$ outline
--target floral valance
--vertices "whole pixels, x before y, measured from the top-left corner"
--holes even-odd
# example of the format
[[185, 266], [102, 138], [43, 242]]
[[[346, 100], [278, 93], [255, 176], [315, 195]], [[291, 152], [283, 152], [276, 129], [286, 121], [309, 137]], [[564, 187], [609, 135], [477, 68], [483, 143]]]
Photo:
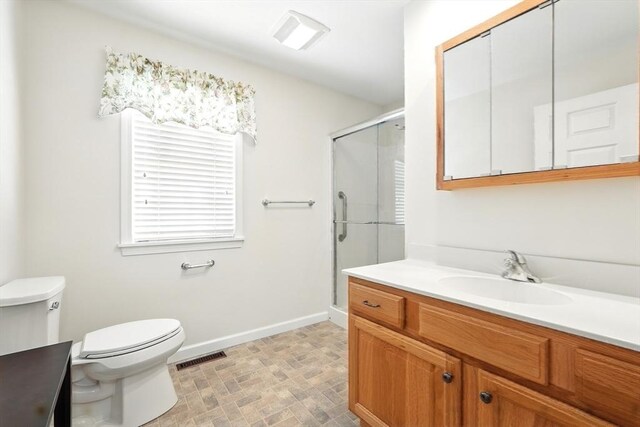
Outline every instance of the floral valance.
[[141, 112], [155, 123], [172, 121], [196, 128], [208, 126], [226, 134], [246, 133], [256, 141], [256, 125], [254, 100], [255, 90], [249, 85], [224, 79], [208, 73], [194, 70], [182, 69], [132, 53], [126, 54], [117, 54], [107, 47], [107, 62], [99, 113], [102, 116], [118, 113], [127, 108], [133, 108]]

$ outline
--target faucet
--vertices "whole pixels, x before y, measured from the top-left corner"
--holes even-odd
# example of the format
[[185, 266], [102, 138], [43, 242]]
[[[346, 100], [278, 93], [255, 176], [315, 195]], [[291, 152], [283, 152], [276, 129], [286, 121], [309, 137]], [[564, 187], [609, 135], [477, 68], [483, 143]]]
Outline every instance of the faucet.
[[534, 283], [541, 283], [542, 280], [531, 273], [528, 267], [524, 256], [512, 250], [505, 251], [510, 255], [503, 261], [506, 268], [501, 277], [511, 280]]

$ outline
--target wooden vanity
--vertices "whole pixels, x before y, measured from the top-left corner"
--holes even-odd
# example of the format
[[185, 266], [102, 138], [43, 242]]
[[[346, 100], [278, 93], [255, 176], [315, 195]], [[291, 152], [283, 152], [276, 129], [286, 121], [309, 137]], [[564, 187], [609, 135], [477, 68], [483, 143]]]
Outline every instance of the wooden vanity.
[[452, 303], [397, 289], [354, 277], [349, 277], [349, 409], [360, 417], [364, 426], [592, 426], [640, 426], [640, 353], [635, 351]]

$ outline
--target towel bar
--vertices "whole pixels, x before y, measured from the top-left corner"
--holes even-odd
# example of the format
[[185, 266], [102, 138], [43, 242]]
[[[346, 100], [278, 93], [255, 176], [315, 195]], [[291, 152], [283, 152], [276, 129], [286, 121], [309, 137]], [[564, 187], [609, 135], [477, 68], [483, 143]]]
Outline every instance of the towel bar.
[[196, 268], [200, 268], [213, 267], [215, 264], [215, 260], [211, 259], [206, 262], [201, 264], [192, 264], [185, 262], [180, 265], [183, 270], [187, 270]]
[[276, 201], [267, 199], [263, 199], [262, 202], [263, 206], [267, 207], [268, 205], [273, 204], [308, 204], [309, 208], [315, 204], [315, 200], [289, 201]]

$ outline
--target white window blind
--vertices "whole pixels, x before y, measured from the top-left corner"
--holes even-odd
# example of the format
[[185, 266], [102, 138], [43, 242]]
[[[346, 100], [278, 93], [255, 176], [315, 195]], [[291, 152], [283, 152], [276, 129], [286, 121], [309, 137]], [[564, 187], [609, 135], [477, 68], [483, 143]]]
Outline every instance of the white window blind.
[[228, 238], [234, 236], [236, 229], [236, 161], [235, 136], [221, 134], [209, 128], [196, 129], [173, 123], [157, 125], [135, 110], [131, 118], [132, 166], [132, 216], [131, 231], [134, 242], [168, 241], [175, 240]]
[[405, 166], [404, 162], [395, 159], [394, 166], [394, 176], [395, 198], [395, 222], [398, 224], [405, 224]]

